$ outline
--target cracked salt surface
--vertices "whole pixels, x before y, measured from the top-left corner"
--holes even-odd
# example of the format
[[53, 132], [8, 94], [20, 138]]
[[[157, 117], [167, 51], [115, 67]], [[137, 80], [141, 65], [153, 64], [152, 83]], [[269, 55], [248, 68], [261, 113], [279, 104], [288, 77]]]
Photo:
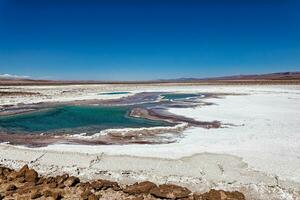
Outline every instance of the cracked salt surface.
[[[221, 86], [159, 87], [135, 88], [134, 91], [158, 91], [203, 92], [242, 93], [248, 95], [234, 95], [219, 99], [207, 99], [206, 101], [215, 103], [215, 105], [192, 108], [171, 108], [170, 112], [206, 121], [219, 120], [224, 123], [234, 124], [239, 126], [228, 126], [227, 128], [213, 129], [192, 128], [184, 131], [184, 137], [172, 144], [152, 145], [124, 145], [102, 146], [66, 145], [53, 145], [43, 148], [32, 150], [16, 148], [12, 150], [10, 146], [0, 145], [1, 149], [0, 157], [6, 159], [3, 163], [16, 167], [25, 162], [29, 162], [42, 155], [40, 151], [47, 152], [35, 165], [38, 169], [47, 173], [61, 171], [76, 173], [85, 178], [96, 178], [104, 175], [112, 179], [117, 179], [125, 182], [145, 179], [159, 183], [166, 182], [174, 182], [200, 190], [206, 190], [207, 188], [238, 189], [246, 193], [248, 199], [300, 199], [300, 161], [299, 157], [300, 147], [299, 143], [300, 139], [300, 100], [300, 86], [285, 86], [277, 85], [275, 86]], [[94, 161], [97, 155], [103, 155], [100, 160]], [[127, 92], [131, 88], [125, 88]], [[52, 171], [46, 171], [53, 167]]]

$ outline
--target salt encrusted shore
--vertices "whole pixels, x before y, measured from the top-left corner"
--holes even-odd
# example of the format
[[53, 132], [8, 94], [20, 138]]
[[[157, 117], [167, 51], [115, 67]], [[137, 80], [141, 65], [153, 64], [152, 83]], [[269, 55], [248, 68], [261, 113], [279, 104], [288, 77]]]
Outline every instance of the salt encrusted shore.
[[96, 154], [63, 152], [46, 150], [24, 149], [2, 144], [0, 150], [1, 163], [6, 166], [12, 168], [17, 169], [26, 164], [33, 168], [43, 175], [50, 176], [61, 175], [65, 173], [79, 177], [83, 180], [106, 179], [117, 181], [122, 184], [131, 184], [135, 182], [151, 181], [157, 184], [177, 184], [188, 188], [193, 191], [203, 193], [208, 191], [212, 188], [232, 191], [236, 190], [244, 193], [247, 199], [298, 199], [300, 194], [299, 191], [300, 184], [295, 182], [281, 180], [250, 168], [238, 157], [228, 155], [204, 153], [178, 159], [150, 158], [130, 156], [115, 156], [104, 154]]
[[48, 199], [57, 200], [61, 199], [70, 200], [97, 200], [101, 199], [110, 200], [145, 200], [168, 199], [201, 200], [213, 200], [220, 199], [241, 200], [245, 200], [245, 196], [241, 193], [237, 191], [211, 190], [205, 193], [193, 193], [187, 188], [171, 184], [163, 184], [157, 185], [149, 181], [137, 182], [130, 185], [120, 185], [118, 182], [100, 179], [82, 182], [78, 177], [67, 174], [52, 176], [40, 176], [34, 169], [30, 169], [27, 164], [23, 166], [23, 167], [17, 170], [0, 166], [0, 199], [8, 200], [9, 199], [38, 199], [43, 200]]
[[[203, 92], [237, 94], [246, 94], [241, 96], [227, 96], [223, 98], [207, 99], [215, 105], [196, 108], [178, 108], [168, 110], [174, 113], [204, 121], [219, 120], [224, 123], [230, 123], [236, 126], [219, 129], [208, 129], [196, 128], [188, 129], [183, 132], [183, 138], [172, 144], [150, 145], [117, 145], [103, 146], [65, 145], [59, 144], [37, 149], [32, 149], [0, 144], [0, 163], [13, 168], [18, 168], [27, 163], [40, 173], [51, 175], [67, 172], [85, 179], [105, 178], [125, 183], [132, 183], [136, 181], [149, 180], [158, 184], [165, 183], [174, 183], [185, 186], [194, 191], [207, 191], [211, 188], [216, 188], [228, 190], [238, 190], [244, 193], [247, 199], [300, 199], [300, 178], [299, 174], [300, 159], [299, 155], [300, 149], [299, 141], [300, 137], [300, 85], [273, 85], [262, 86], [258, 85], [230, 86], [215, 85], [211, 86], [168, 87], [142, 86], [113, 86], [105, 86], [107, 91], [114, 90], [130, 91], [134, 93], [144, 91]], [[73, 99], [78, 95], [83, 99], [86, 93], [88, 98], [92, 98], [91, 91], [95, 92], [103, 86], [68, 86], [69, 89], [51, 86], [49, 91], [45, 88], [23, 87], [11, 90], [21, 90], [48, 94], [51, 101], [69, 100], [68, 96], [51, 95], [53, 91], [71, 90]], [[25, 96], [19, 99], [0, 98], [6, 105], [18, 102], [29, 103], [47, 100]]]

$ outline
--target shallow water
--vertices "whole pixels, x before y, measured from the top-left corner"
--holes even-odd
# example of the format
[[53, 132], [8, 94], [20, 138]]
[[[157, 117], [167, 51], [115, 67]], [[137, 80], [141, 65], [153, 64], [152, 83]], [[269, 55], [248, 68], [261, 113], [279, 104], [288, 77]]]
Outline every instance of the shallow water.
[[193, 98], [201, 96], [200, 94], [190, 93], [191, 94], [187, 93], [169, 93], [171, 94], [166, 94], [162, 95], [163, 99], [172, 100], [181, 100], [186, 99]]
[[52, 132], [61, 133], [83, 133], [81, 132], [90, 133], [95, 133], [105, 129], [114, 128], [131, 128], [148, 127], [169, 125], [168, 123], [160, 121], [155, 121], [144, 119], [129, 117], [127, 114], [131, 107], [123, 106], [115, 107], [87, 106], [63, 106], [41, 111], [11, 116], [0, 116], [0, 129], [13, 133], [15, 132], [30, 133]]
[[107, 92], [105, 93], [101, 93], [98, 95], [112, 95], [125, 94], [130, 94], [130, 92]]

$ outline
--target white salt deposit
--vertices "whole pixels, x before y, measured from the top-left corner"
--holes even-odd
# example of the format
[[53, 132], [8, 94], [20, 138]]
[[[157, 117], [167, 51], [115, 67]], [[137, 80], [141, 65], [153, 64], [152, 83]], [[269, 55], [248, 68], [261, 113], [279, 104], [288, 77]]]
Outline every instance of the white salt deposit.
[[[171, 108], [170, 112], [203, 121], [219, 120], [224, 124], [233, 124], [219, 129], [190, 128], [183, 132], [184, 137], [179, 139], [177, 143], [156, 145], [123, 145], [101, 146], [68, 145], [58, 144], [36, 149], [35, 152], [62, 152], [62, 157], [69, 152], [75, 155], [81, 153], [88, 153], [94, 155], [105, 155], [114, 161], [101, 160], [98, 170], [107, 165], [108, 169], [115, 167], [120, 170], [128, 164], [134, 164], [136, 159], [139, 165], [130, 166], [136, 174], [143, 175], [148, 178], [159, 174], [164, 170], [169, 173], [168, 180], [174, 174], [182, 173], [182, 175], [174, 176], [175, 181], [182, 184], [185, 180], [190, 180], [191, 173], [193, 178], [201, 181], [202, 173], [213, 177], [213, 183], [221, 188], [229, 188], [237, 183], [241, 187], [247, 187], [247, 195], [251, 195], [251, 192], [261, 193], [262, 197], [257, 199], [299, 199], [300, 186], [300, 101], [300, 87], [296, 85], [280, 85], [260, 86], [247, 86], [158, 86], [128, 86], [121, 89], [135, 93], [143, 91], [202, 92], [240, 94], [245, 95], [228, 95], [222, 98], [205, 99], [204, 101], [215, 103], [214, 105], [191, 108]], [[250, 166], [244, 170], [243, 162], [237, 161], [235, 167], [230, 167], [226, 161], [238, 157]], [[283, 187], [271, 186], [276, 179], [290, 181]], [[228, 177], [224, 175], [213, 176], [218, 173], [219, 161], [221, 167], [225, 167], [225, 173], [229, 173]], [[156, 163], [167, 163], [156, 168], [153, 160], [156, 156]], [[62, 100], [54, 95], [50, 95], [51, 101]], [[12, 103], [9, 99], [1, 99], [1, 102]], [[199, 173], [197, 169], [203, 167], [203, 171]], [[234, 184], [228, 183], [233, 180], [238, 181]], [[180, 166], [188, 163], [185, 169]], [[118, 161], [123, 161], [117, 165], [113, 163]], [[217, 162], [213, 165], [204, 163]], [[83, 90], [87, 93], [93, 89]], [[269, 175], [270, 179], [266, 178], [265, 174]], [[293, 190], [285, 189], [291, 186]], [[26, 98], [17, 101], [26, 101]], [[7, 148], [4, 143], [3, 150]], [[118, 155], [124, 155], [121, 157], [114, 157]], [[142, 158], [136, 158], [131, 156], [138, 156]], [[218, 153], [217, 156], [210, 153]], [[228, 186], [222, 186], [221, 182]], [[117, 172], [116, 177], [121, 175]], [[75, 92], [74, 97], [79, 94]], [[190, 173], [189, 170], [196, 170]], [[297, 185], [292, 184], [293, 180]], [[199, 156], [194, 157], [195, 153]], [[192, 157], [182, 159], [188, 156]], [[167, 159], [174, 159], [173, 161]]]
[[128, 155], [154, 157], [167, 158], [178, 158], [204, 152], [219, 153], [224, 153], [238, 156], [244, 159], [251, 167], [264, 172], [279, 176], [281, 178], [288, 179], [300, 182], [300, 91], [298, 86], [200, 86], [199, 87], [183, 88], [172, 88], [167, 91], [187, 91], [241, 93], [248, 95], [230, 95], [223, 98], [208, 99], [206, 101], [215, 103], [217, 105], [206, 106], [195, 108], [171, 108], [170, 112], [203, 121], [209, 121], [218, 120], [222, 122], [237, 125], [226, 128], [214, 129], [192, 128], [184, 131], [184, 138], [173, 144], [151, 145], [107, 146], [96, 146], [52, 145], [43, 149], [46, 149], [95, 153], [103, 152], [112, 155], [124, 154]]

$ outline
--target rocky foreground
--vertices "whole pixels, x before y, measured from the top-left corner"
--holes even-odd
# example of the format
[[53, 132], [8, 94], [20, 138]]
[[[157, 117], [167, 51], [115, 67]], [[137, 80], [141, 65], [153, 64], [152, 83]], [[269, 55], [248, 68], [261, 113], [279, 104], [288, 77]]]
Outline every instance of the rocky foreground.
[[65, 174], [54, 177], [49, 177], [41, 176], [33, 169], [29, 169], [27, 165], [25, 165], [18, 171], [4, 167], [0, 167], [0, 200], [9, 199], [17, 199], [21, 200], [32, 199], [69, 199], [76, 200], [74, 199], [95, 200], [99, 199], [116, 200], [135, 200], [174, 199], [199, 200], [244, 200], [245, 198], [243, 194], [239, 192], [227, 192], [220, 190], [210, 190], [209, 192], [202, 194], [193, 193], [187, 188], [169, 184], [157, 185], [148, 181], [137, 183], [131, 185], [121, 186], [116, 182], [101, 179], [88, 182], [81, 182], [79, 178]]

